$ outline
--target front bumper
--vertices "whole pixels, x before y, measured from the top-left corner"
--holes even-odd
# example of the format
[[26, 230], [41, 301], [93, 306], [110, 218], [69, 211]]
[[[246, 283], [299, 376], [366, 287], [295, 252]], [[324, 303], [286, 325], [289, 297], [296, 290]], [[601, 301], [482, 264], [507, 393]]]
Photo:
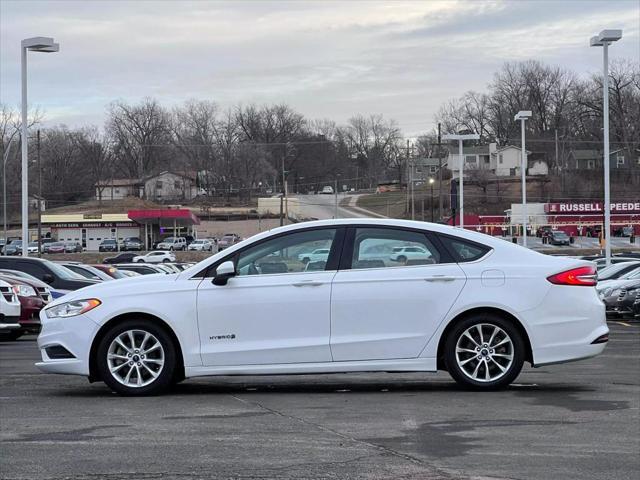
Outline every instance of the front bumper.
[[[74, 317], [49, 319], [44, 309], [40, 314], [42, 328], [37, 340], [37, 344], [41, 354], [42, 361], [35, 364], [38, 369], [46, 373], [71, 374], [89, 376], [89, 361], [91, 342], [99, 328], [98, 324], [87, 315], [79, 315]], [[47, 355], [45, 348], [60, 345], [72, 354], [74, 358], [52, 359]]]
[[18, 316], [6, 316], [2, 315], [0, 318], [0, 333], [6, 333], [18, 330], [20, 329], [19, 318]]

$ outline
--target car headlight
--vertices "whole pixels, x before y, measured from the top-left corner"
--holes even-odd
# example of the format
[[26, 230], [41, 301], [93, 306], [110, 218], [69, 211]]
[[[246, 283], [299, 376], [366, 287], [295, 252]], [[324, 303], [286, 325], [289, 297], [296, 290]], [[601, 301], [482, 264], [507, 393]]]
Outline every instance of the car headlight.
[[84, 300], [76, 300], [57, 305], [46, 309], [46, 315], [50, 318], [63, 318], [75, 316], [85, 313], [97, 307], [101, 304], [101, 301], [97, 299], [86, 299]]
[[609, 296], [612, 290], [611, 288], [605, 288], [599, 292], [602, 299], [603, 298]]
[[14, 285], [12, 288], [14, 293], [18, 296], [26, 297], [33, 296], [37, 296], [37, 294], [34, 288], [28, 285]]

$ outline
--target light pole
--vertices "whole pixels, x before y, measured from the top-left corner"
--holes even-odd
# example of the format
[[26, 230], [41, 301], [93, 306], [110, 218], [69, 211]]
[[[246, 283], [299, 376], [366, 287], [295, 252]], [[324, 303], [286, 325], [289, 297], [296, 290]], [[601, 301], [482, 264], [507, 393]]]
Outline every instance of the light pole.
[[21, 79], [22, 93], [21, 97], [22, 123], [22, 141], [21, 145], [22, 167], [22, 256], [28, 256], [28, 242], [29, 244], [28, 231], [29, 220], [28, 213], [28, 136], [27, 113], [27, 51], [50, 53], [59, 52], [59, 44], [55, 43], [53, 38], [45, 37], [34, 37], [22, 40], [21, 45]]
[[433, 187], [435, 180], [434, 178], [429, 178], [430, 191], [431, 215], [431, 220], [432, 224], [434, 222], [434, 218], [433, 193]]
[[7, 207], [6, 184], [6, 164], [10, 151], [13, 139], [18, 130], [17, 128], [9, 138], [6, 149], [4, 153], [3, 160], [3, 224], [3, 230], [4, 240], [3, 255], [6, 255], [7, 235]]
[[611, 231], [610, 204], [610, 165], [609, 142], [609, 89], [608, 46], [612, 43], [622, 38], [622, 30], [604, 30], [590, 39], [590, 46], [595, 47], [603, 46], [603, 116], [604, 130], [603, 134], [604, 150], [604, 218], [605, 223], [603, 231], [605, 242], [605, 252], [606, 266], [609, 266], [611, 262], [611, 250], [610, 237]]
[[522, 199], [522, 214], [523, 236], [523, 246], [527, 248], [527, 221], [526, 188], [526, 178], [527, 160], [525, 144], [525, 121], [532, 116], [532, 111], [520, 111], [515, 115], [514, 120], [521, 122], [521, 177]]
[[460, 220], [459, 224], [460, 228], [464, 228], [464, 199], [463, 172], [464, 166], [463, 143], [464, 140], [477, 140], [481, 137], [477, 134], [448, 134], [441, 137], [446, 140], [458, 140], [459, 146], [459, 208]]

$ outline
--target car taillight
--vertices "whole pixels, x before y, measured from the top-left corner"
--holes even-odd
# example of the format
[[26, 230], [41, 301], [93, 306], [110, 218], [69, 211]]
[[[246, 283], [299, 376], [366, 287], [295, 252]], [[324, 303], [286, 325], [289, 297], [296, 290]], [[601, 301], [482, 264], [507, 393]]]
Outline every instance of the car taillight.
[[597, 283], [597, 271], [595, 266], [585, 266], [576, 268], [553, 275], [548, 277], [547, 280], [552, 283], [558, 285], [590, 286], [595, 286]]

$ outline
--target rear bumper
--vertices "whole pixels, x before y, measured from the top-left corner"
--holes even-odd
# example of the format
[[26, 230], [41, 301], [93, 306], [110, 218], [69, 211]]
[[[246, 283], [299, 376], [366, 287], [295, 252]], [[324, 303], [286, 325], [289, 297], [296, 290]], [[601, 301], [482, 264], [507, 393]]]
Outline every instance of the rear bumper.
[[605, 307], [599, 298], [594, 288], [577, 286], [553, 286], [549, 290], [543, 302], [533, 309], [521, 312], [523, 319], [526, 323], [532, 349], [533, 365], [537, 366], [574, 361], [596, 356], [604, 350], [606, 343], [592, 343], [610, 332], [606, 323]]

